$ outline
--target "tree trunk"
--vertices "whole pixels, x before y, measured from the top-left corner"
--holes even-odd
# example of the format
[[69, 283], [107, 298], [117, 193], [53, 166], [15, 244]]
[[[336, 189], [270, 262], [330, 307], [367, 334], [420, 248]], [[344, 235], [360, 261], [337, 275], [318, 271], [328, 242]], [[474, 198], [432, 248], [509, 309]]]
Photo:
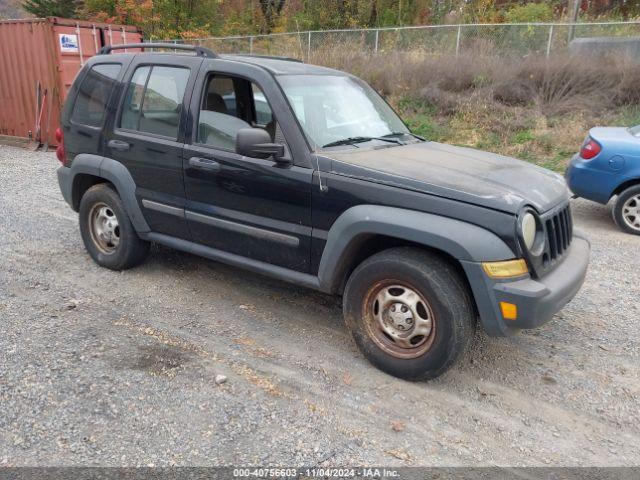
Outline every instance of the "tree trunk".
[[377, 26], [378, 18], [377, 5], [377, 1], [375, 0], [372, 3], [369, 19], [368, 23], [369, 27], [373, 27]]

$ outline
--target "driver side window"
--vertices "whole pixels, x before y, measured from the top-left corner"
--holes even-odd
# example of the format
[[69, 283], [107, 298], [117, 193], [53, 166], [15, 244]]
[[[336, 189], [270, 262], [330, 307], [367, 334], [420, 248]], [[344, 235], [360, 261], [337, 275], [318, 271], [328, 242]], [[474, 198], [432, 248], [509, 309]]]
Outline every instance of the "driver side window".
[[197, 143], [209, 145], [226, 150], [234, 151], [237, 133], [239, 129], [256, 127], [265, 129], [270, 135], [273, 141], [275, 137], [276, 123], [273, 114], [264, 94], [256, 84], [242, 78], [219, 74], [208, 75], [200, 107], [197, 134]]

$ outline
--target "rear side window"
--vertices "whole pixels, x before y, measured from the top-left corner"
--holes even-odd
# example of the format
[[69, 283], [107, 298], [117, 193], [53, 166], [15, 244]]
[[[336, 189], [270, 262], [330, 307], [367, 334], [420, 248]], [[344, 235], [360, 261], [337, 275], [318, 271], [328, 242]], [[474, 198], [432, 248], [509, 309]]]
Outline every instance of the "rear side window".
[[188, 68], [157, 66], [146, 66], [136, 69], [128, 88], [123, 107], [120, 124], [121, 128], [159, 135], [171, 138], [177, 139], [183, 99], [190, 73]]
[[74, 123], [96, 127], [101, 126], [104, 117], [106, 106], [121, 68], [121, 64], [100, 64], [92, 67], [82, 81], [75, 102], [71, 118]]

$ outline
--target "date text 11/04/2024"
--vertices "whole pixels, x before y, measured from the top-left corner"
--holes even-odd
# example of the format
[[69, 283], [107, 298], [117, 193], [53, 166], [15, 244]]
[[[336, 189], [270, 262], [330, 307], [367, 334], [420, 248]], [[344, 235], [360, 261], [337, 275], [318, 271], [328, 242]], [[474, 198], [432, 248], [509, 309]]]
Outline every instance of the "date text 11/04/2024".
[[298, 478], [399, 478], [399, 472], [393, 469], [379, 468], [306, 468], [302, 469], [292, 468], [239, 468], [233, 470], [233, 478], [283, 478], [287, 479]]

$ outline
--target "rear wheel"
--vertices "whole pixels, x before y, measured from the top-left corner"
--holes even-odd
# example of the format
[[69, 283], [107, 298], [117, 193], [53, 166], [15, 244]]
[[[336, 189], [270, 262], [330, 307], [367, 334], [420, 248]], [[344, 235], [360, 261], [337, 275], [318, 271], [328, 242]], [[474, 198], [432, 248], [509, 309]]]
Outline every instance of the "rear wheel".
[[397, 248], [382, 252], [371, 257], [358, 266], [349, 279], [344, 294], [344, 316], [356, 343], [368, 360], [383, 371], [398, 377], [411, 380], [419, 380], [435, 378], [451, 367], [464, 351], [473, 337], [476, 321], [475, 313], [469, 292], [458, 271], [449, 263], [437, 255], [414, 248]]
[[115, 190], [107, 184], [103, 183], [91, 187], [83, 196], [80, 202], [79, 219], [81, 235], [86, 248], [93, 260], [101, 266], [114, 270], [124, 270], [140, 264], [147, 256], [149, 249], [149, 243], [139, 238], [125, 211], [120, 198]]
[[613, 216], [616, 223], [623, 231], [640, 236], [640, 185], [634, 185], [621, 192], [616, 200], [613, 209]]

